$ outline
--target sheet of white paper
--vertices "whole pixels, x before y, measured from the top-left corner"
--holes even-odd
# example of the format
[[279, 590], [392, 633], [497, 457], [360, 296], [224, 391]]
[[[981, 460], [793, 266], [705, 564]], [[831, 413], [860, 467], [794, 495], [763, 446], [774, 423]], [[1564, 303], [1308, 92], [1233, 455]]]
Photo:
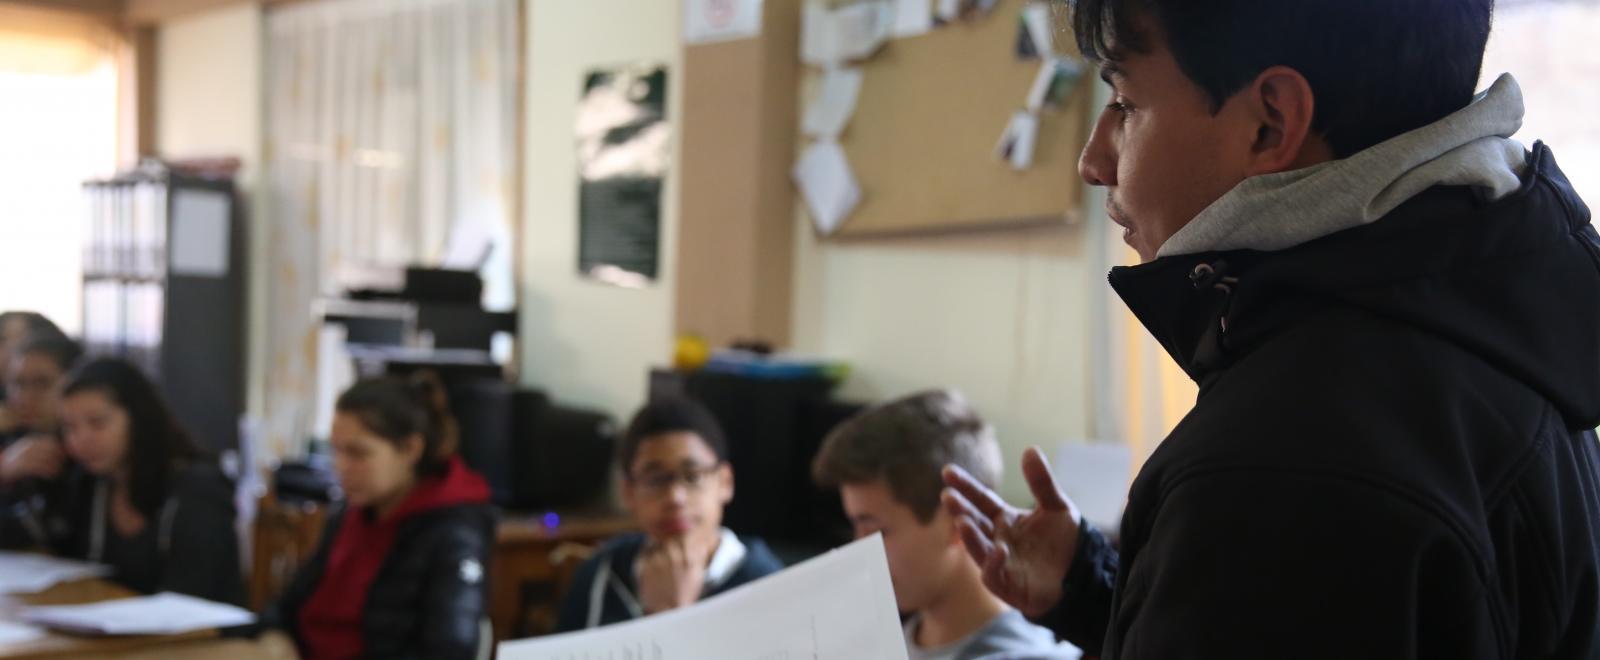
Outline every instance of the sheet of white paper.
[[34, 607], [23, 610], [22, 618], [26, 621], [43, 626], [82, 633], [116, 635], [170, 635], [202, 630], [248, 625], [256, 621], [255, 614], [241, 608], [174, 593], [161, 593], [150, 596], [120, 599], [85, 605]]
[[40, 592], [61, 583], [110, 575], [111, 571], [107, 566], [56, 558], [44, 555], [0, 551], [0, 594], [23, 594]]
[[638, 659], [692, 658], [696, 660], [731, 660], [827, 658], [834, 660], [904, 660], [907, 655], [880, 535], [875, 535], [769, 577], [690, 607], [620, 624], [571, 634], [502, 643], [497, 651], [500, 660]]
[[961, 4], [961, 0], [938, 0], [937, 15], [939, 19], [946, 22], [950, 22], [955, 20], [960, 17]]
[[1087, 520], [1105, 530], [1114, 530], [1118, 528], [1132, 478], [1132, 458], [1130, 449], [1124, 444], [1104, 442], [1071, 442], [1060, 445], [1052, 466], [1057, 482], [1078, 507]]
[[43, 638], [48, 634], [44, 629], [24, 624], [5, 621], [0, 621], [0, 646], [7, 646], [23, 644]]
[[837, 138], [844, 130], [854, 112], [864, 76], [858, 68], [828, 68], [824, 74], [818, 94], [807, 109], [803, 121], [803, 129], [806, 134], [813, 137], [831, 139]]
[[815, 143], [807, 149], [795, 167], [793, 176], [821, 234], [832, 235], [861, 201], [862, 193], [851, 169], [844, 151], [836, 142], [824, 140]]
[[803, 63], [818, 67], [832, 66], [838, 62], [837, 48], [834, 44], [834, 35], [832, 14], [822, 0], [807, 0], [802, 11], [801, 58]]
[[894, 8], [894, 24], [892, 30], [892, 36], [896, 38], [908, 38], [922, 35], [931, 31], [934, 23], [932, 10], [929, 0], [896, 0]]
[[1031, 167], [1038, 130], [1038, 116], [1026, 110], [1019, 110], [1013, 115], [996, 147], [996, 156], [1009, 162], [1015, 170], [1025, 170]]
[[758, 37], [761, 31], [763, 0], [685, 0], [685, 43], [692, 45]]
[[1030, 2], [1022, 11], [1022, 20], [1037, 51], [1045, 59], [1050, 59], [1055, 53], [1051, 29], [1050, 8], [1047, 4], [1040, 2]]
[[850, 5], [831, 12], [832, 32], [834, 36], [838, 61], [847, 61], [863, 59], [875, 53], [888, 40], [894, 21], [894, 7], [886, 0], [874, 0]]
[[170, 238], [170, 269], [174, 274], [210, 277], [224, 277], [229, 272], [230, 197], [224, 193], [206, 190], [179, 190], [173, 202], [172, 221], [172, 234]]

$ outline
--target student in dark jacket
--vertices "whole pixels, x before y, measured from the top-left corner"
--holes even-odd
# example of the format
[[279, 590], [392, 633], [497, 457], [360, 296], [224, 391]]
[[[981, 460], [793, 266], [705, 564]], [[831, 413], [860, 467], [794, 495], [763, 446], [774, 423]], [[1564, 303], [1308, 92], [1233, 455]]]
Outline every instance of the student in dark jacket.
[[360, 382], [339, 397], [330, 437], [336, 468], [346, 504], [331, 514], [317, 551], [296, 575], [267, 620], [290, 633], [301, 653], [310, 659], [387, 658], [471, 659], [492, 639], [485, 635], [487, 567], [496, 524], [487, 483], [456, 456], [457, 432], [443, 388], [433, 376], [408, 379], [386, 378]]
[[61, 395], [61, 431], [72, 465], [54, 485], [45, 490], [45, 508], [39, 513], [11, 511], [21, 519], [7, 522], [7, 530], [27, 535], [22, 541], [8, 537], [6, 544], [45, 547], [62, 556], [110, 565], [113, 580], [142, 593], [171, 591], [225, 603], [242, 604], [244, 600], [231, 480], [190, 440], [149, 380], [135, 366], [117, 359], [102, 359], [85, 364], [68, 378]]
[[727, 445], [718, 423], [709, 411], [693, 400], [674, 398], [648, 403], [634, 417], [624, 435], [619, 452], [623, 473], [621, 498], [645, 532], [626, 535], [607, 544], [578, 570], [559, 614], [558, 629], [564, 632], [608, 625], [687, 606], [781, 570], [782, 564], [761, 540], [740, 537], [721, 526], [723, 511], [734, 495], [734, 475], [727, 461]]
[[1081, 157], [1084, 178], [1108, 189], [1110, 213], [1146, 264], [1112, 271], [1111, 285], [1200, 388], [1195, 407], [1148, 460], [1130, 490], [1118, 553], [1076, 515], [1036, 450], [1024, 456], [1024, 470], [1039, 507], [1020, 511], [953, 469], [947, 507], [966, 516], [964, 536], [995, 592], [1091, 653], [1108, 658], [1495, 658], [1588, 659], [1600, 657], [1600, 447], [1592, 430], [1600, 421], [1600, 234], [1547, 147], [1513, 142], [1524, 108], [1515, 82], [1507, 75], [1473, 98], [1492, 8], [1490, 0], [1310, 0], [1288, 3], [1079, 0], [1074, 21], [1085, 52], [1100, 62], [1115, 94]]

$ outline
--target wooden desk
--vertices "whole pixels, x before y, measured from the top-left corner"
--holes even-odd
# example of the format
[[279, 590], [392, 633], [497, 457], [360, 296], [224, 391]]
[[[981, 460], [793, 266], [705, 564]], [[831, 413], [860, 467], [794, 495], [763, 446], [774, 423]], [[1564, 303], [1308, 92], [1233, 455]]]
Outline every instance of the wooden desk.
[[510, 639], [545, 634], [553, 631], [560, 602], [576, 569], [600, 543], [616, 535], [636, 531], [637, 527], [632, 519], [615, 515], [595, 517], [570, 517], [553, 527], [546, 527], [539, 517], [514, 517], [508, 514], [500, 523], [489, 575], [491, 580], [489, 610], [497, 640]]
[[[58, 660], [115, 657], [122, 658], [169, 658], [183, 660], [191, 658], [294, 658], [292, 647], [287, 650], [288, 656], [272, 649], [274, 645], [260, 643], [253, 640], [223, 640], [215, 629], [179, 635], [90, 637], [51, 632], [42, 639], [15, 645], [0, 645], [0, 658], [8, 660], [22, 658], [46, 658]], [[130, 590], [103, 580], [86, 580], [61, 584], [38, 594], [10, 596], [11, 603], [25, 605], [62, 605], [91, 603], [138, 595]]]

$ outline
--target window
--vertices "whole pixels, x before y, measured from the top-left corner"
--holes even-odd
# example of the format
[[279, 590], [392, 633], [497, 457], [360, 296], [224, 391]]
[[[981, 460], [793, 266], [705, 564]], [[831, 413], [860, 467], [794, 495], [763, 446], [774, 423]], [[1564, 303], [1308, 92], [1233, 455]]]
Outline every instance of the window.
[[1523, 91], [1527, 110], [1523, 128], [1516, 137], [1529, 146], [1538, 139], [1548, 144], [1578, 193], [1594, 208], [1600, 201], [1600, 122], [1595, 121], [1596, 108], [1600, 108], [1600, 51], [1592, 43], [1600, 31], [1600, 2], [1593, 0], [1502, 0], [1497, 5], [1495, 21], [1484, 63], [1482, 89], [1504, 71], [1515, 75]]
[[81, 236], [86, 214], [80, 183], [110, 174], [116, 165], [117, 73], [108, 32], [87, 21], [53, 13], [0, 7], [0, 100], [0, 190], [0, 310], [33, 310], [47, 315], [71, 335], [81, 331]]

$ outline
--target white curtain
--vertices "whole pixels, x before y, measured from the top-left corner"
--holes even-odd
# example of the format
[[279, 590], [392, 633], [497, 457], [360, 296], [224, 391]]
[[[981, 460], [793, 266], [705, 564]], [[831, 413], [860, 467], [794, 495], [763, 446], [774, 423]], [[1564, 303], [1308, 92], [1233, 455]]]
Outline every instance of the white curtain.
[[485, 280], [485, 305], [495, 310], [514, 306], [511, 217], [515, 187], [519, 33], [518, 0], [325, 0], [271, 11], [267, 18], [266, 160], [268, 295], [265, 432], [269, 450], [280, 456], [300, 451], [304, 440], [327, 432], [313, 423], [322, 392], [318, 384], [320, 323], [312, 314], [315, 300], [340, 295], [338, 273], [351, 266], [422, 264], [480, 268]]

